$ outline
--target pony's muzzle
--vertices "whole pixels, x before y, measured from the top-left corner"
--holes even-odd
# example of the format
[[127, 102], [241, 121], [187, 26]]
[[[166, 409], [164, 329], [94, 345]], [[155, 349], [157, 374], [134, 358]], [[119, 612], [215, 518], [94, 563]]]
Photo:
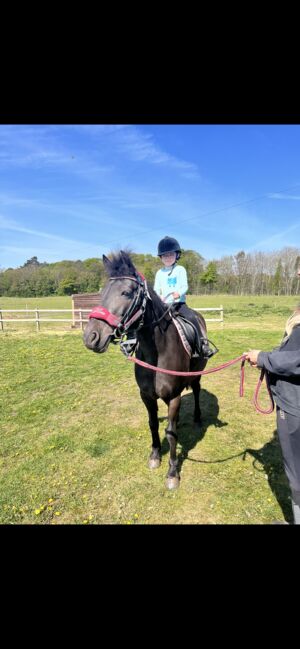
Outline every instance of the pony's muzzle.
[[99, 322], [95, 323], [92, 318], [86, 326], [83, 336], [84, 343], [87, 348], [95, 352], [100, 353], [104, 352], [107, 348], [113, 337], [111, 327], [108, 326]]

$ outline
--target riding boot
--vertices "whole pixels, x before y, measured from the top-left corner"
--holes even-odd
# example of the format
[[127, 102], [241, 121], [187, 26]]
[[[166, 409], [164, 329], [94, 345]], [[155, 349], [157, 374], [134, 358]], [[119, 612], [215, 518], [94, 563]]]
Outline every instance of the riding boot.
[[202, 344], [202, 352], [205, 358], [209, 359], [215, 353], [210, 347], [208, 342], [207, 341], [203, 341]]
[[202, 338], [201, 346], [202, 350], [202, 353], [205, 359], [208, 359], [218, 352], [218, 350], [214, 345], [215, 349], [213, 349], [210, 347], [208, 339], [204, 338]]
[[292, 506], [294, 518], [294, 524], [298, 525], [299, 524], [300, 526], [300, 509], [299, 505], [297, 505], [292, 499]]

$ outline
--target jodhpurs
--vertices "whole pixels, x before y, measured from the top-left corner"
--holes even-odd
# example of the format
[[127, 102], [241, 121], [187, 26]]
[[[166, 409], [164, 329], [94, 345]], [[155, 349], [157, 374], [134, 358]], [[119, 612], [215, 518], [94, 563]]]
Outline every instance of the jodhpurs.
[[300, 417], [285, 412], [277, 406], [277, 430], [283, 456], [285, 472], [288, 479], [292, 494], [292, 500], [300, 507]]

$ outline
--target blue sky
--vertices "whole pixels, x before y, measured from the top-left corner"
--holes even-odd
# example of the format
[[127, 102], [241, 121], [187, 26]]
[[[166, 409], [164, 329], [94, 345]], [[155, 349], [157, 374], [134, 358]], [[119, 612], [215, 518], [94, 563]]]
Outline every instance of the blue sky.
[[158, 240], [166, 235], [176, 237], [183, 248], [195, 250], [208, 260], [244, 251], [272, 251], [287, 246], [300, 247], [300, 125], [149, 125], [0, 125], [0, 268], [18, 267], [35, 254], [40, 261], [52, 262], [67, 259], [84, 259], [107, 254], [112, 250], [128, 247], [135, 252], [156, 254]]

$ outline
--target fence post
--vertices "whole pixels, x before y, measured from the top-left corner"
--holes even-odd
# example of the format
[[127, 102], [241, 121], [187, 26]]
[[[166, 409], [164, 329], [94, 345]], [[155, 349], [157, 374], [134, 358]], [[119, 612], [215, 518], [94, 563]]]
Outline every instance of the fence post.
[[40, 329], [39, 315], [39, 311], [37, 306], [36, 308], [36, 323], [37, 331], [41, 330]]
[[82, 331], [83, 329], [83, 325], [82, 316], [82, 312], [81, 310], [79, 311], [80, 317], [80, 324]]
[[2, 331], [4, 330], [3, 327], [2, 312], [0, 308], [0, 326]]
[[72, 296], [72, 327], [75, 327], [75, 310], [74, 299]]
[[220, 310], [221, 316], [221, 326], [223, 329], [224, 323], [224, 314], [223, 305], [220, 305], [221, 312]]

